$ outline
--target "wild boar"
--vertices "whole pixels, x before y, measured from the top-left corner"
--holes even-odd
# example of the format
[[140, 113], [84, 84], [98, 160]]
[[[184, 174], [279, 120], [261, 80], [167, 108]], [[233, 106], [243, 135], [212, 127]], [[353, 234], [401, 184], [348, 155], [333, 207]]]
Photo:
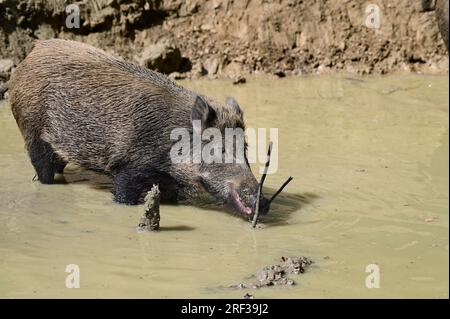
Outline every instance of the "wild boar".
[[[84, 168], [112, 175], [114, 201], [125, 204], [137, 204], [142, 192], [154, 184], [159, 184], [162, 200], [186, 202], [200, 205], [212, 203], [227, 207], [250, 217], [255, 211], [258, 184], [245, 157], [245, 163], [174, 163], [170, 157], [170, 151], [175, 142], [169, 137], [174, 128], [185, 128], [193, 135], [192, 121], [201, 121], [202, 130], [213, 126], [223, 132], [226, 128], [244, 128], [243, 112], [236, 101], [230, 97], [224, 106], [212, 99], [182, 87], [160, 73], [127, 62], [86, 44], [65, 40], [54, 39], [36, 42], [31, 52], [17, 68], [9, 83], [10, 102], [13, 114], [25, 141], [27, 151], [41, 183], [53, 184], [55, 173], [62, 173], [68, 161]], [[268, 209], [268, 199], [262, 198], [259, 209], [264, 214]]]

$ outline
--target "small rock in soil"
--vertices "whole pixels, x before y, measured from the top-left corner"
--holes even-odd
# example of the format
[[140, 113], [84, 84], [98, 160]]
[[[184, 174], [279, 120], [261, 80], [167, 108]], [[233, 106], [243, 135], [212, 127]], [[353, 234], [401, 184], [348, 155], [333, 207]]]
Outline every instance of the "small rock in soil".
[[282, 70], [277, 70], [274, 72], [274, 76], [275, 75], [280, 78], [282, 78], [286, 76], [285, 72]]
[[182, 59], [181, 53], [179, 49], [172, 44], [166, 41], [165, 41], [146, 47], [138, 59], [140, 65], [148, 68], [162, 73], [167, 74], [178, 71], [180, 67]]
[[169, 78], [171, 78], [173, 80], [178, 80], [185, 79], [187, 77], [186, 74], [178, 72], [173, 72], [169, 74]]
[[233, 78], [233, 85], [243, 84], [246, 83], [246, 78], [241, 75], [239, 75]]
[[0, 81], [7, 81], [9, 78], [12, 70], [14, 66], [14, 64], [13, 60], [9, 59], [0, 59]]

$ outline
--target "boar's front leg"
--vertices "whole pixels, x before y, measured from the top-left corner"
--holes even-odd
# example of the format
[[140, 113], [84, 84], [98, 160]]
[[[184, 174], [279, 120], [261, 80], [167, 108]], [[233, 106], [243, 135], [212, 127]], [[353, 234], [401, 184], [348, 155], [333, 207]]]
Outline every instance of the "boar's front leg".
[[39, 181], [44, 184], [54, 184], [54, 176], [55, 172], [62, 173], [66, 164], [54, 151], [49, 143], [46, 142], [40, 138], [31, 138], [27, 144], [27, 148], [32, 164], [34, 167], [38, 176]]
[[130, 205], [134, 205], [138, 204], [139, 197], [142, 193], [144, 188], [143, 179], [135, 170], [127, 168], [122, 168], [113, 172], [113, 190], [114, 200], [119, 203], [124, 204]]

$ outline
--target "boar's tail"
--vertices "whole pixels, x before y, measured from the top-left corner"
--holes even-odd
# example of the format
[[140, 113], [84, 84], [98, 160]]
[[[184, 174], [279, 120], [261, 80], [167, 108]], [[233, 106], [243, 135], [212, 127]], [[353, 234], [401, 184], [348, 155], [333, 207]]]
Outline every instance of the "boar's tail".
[[2, 85], [0, 85], [0, 100], [3, 100], [4, 96], [4, 94], [7, 90], [8, 92], [9, 86], [9, 82], [7, 82]]

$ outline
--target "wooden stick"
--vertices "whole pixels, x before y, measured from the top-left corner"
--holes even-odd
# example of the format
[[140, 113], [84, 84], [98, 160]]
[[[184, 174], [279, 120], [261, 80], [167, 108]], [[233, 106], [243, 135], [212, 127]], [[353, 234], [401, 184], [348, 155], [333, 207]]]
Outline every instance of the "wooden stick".
[[252, 227], [255, 228], [257, 223], [257, 221], [259, 214], [259, 205], [261, 193], [261, 187], [258, 187], [257, 198], [255, 210], [255, 214], [252, 221]]
[[255, 212], [252, 223], [252, 227], [255, 228], [258, 220], [259, 214], [259, 210], [260, 196], [261, 198], [263, 184], [265, 180], [270, 162], [270, 157], [272, 149], [272, 140], [269, 144], [266, 161], [263, 173], [259, 184], [256, 203]]
[[275, 194], [273, 195], [272, 196], [269, 201], [269, 204], [276, 198], [287, 185], [293, 178], [294, 177], [289, 177], [283, 184]]
[[262, 190], [263, 184], [264, 182], [267, 174], [268, 168], [270, 164], [270, 159], [273, 143], [274, 142], [270, 142], [269, 144], [266, 161], [262, 177], [261, 176], [260, 187]]

